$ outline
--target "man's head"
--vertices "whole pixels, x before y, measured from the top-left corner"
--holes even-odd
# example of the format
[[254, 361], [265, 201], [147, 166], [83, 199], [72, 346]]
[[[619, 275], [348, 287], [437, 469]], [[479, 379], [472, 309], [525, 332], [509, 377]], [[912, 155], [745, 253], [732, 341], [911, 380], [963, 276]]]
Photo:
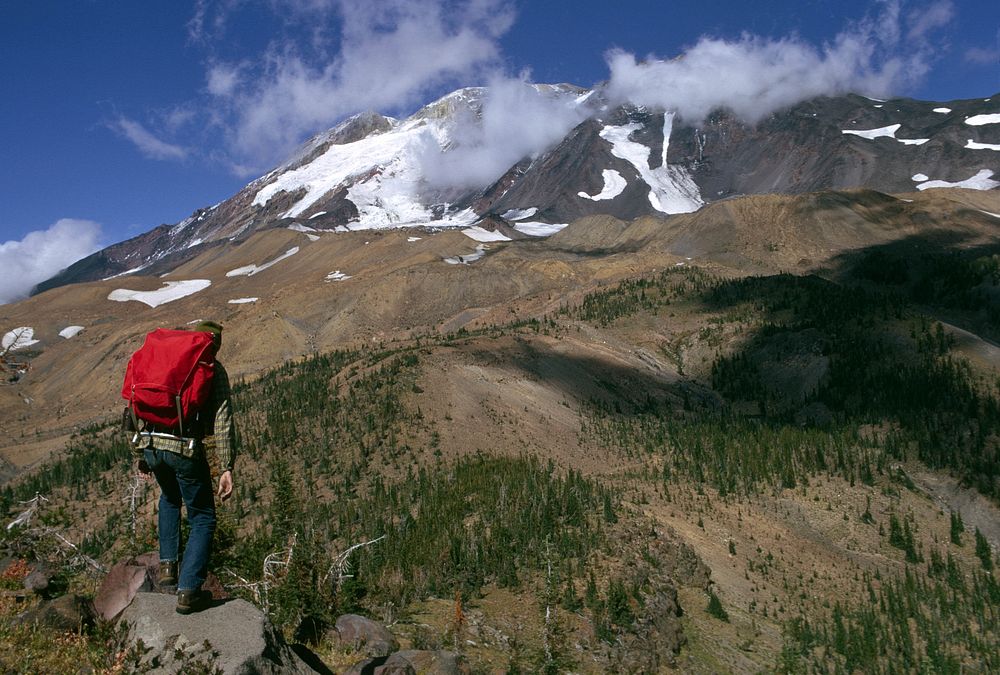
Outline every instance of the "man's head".
[[217, 322], [209, 320], [201, 320], [194, 327], [194, 331], [200, 331], [212, 333], [214, 342], [217, 349], [221, 347], [223, 326]]

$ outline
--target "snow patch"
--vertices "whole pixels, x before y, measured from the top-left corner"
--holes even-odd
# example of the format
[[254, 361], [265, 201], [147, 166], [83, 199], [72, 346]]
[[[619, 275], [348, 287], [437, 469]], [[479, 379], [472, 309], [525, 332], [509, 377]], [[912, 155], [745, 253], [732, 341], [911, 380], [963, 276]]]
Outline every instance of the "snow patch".
[[564, 229], [569, 224], [553, 224], [538, 222], [520, 222], [514, 225], [514, 229], [524, 234], [535, 237], [545, 237], [550, 236]]
[[483, 242], [506, 241], [512, 240], [500, 232], [487, 230], [481, 227], [476, 226], [462, 230], [462, 233], [476, 241]]
[[247, 297], [243, 298], [232, 299], [228, 300], [228, 304], [242, 304], [255, 303], [260, 299], [257, 297]]
[[421, 237], [411, 236], [406, 241], [410, 243], [418, 241], [422, 239]]
[[955, 182], [951, 182], [940, 180], [927, 181], [916, 186], [918, 190], [923, 190], [931, 188], [964, 188], [980, 190], [991, 190], [996, 187], [1000, 186], [1000, 182], [991, 179], [994, 173], [992, 170], [982, 169], [975, 175], [963, 181]]
[[[704, 204], [697, 185], [684, 167], [668, 165], [665, 160], [655, 170], [651, 168], [649, 162], [650, 148], [629, 139], [630, 135], [644, 125], [637, 123], [632, 123], [622, 126], [604, 126], [599, 135], [612, 144], [611, 154], [632, 164], [637, 170], [640, 176], [651, 189], [648, 196], [653, 208], [666, 214], [694, 212]], [[662, 159], [666, 158], [669, 140], [672, 129], [674, 113], [665, 113], [664, 118]]]
[[1000, 213], [996, 213], [985, 211], [980, 211], [983, 213], [990, 216], [1000, 219]]
[[1000, 144], [996, 144], [982, 143], [976, 142], [969, 138], [965, 147], [967, 149], [985, 149], [997, 151], [1000, 151]]
[[40, 342], [34, 339], [34, 331], [33, 327], [23, 326], [14, 329], [6, 333], [0, 342], [0, 346], [4, 351], [21, 349]]
[[108, 281], [117, 278], [125, 276], [130, 275], [143, 269], [149, 266], [149, 263], [125, 271], [102, 279], [102, 281]]
[[952, 109], [945, 107], [941, 107], [937, 108], [934, 108], [932, 111], [936, 113], [947, 114], [952, 112]]
[[973, 117], [966, 118], [965, 122], [967, 125], [978, 126], [989, 124], [1000, 124], [1000, 113], [993, 113], [991, 114], [984, 114], [972, 116]]
[[309, 216], [309, 219], [313, 219], [321, 216], [326, 214], [328, 212], [324, 211], [319, 211]]
[[613, 199], [623, 192], [627, 186], [627, 182], [618, 171], [611, 169], [605, 169], [602, 173], [604, 184], [601, 192], [596, 195], [590, 195], [582, 191], [578, 192], [578, 196], [595, 201]]
[[108, 300], [120, 302], [137, 301], [154, 308], [198, 292], [210, 286], [212, 281], [204, 279], [194, 279], [196, 280], [174, 281], [164, 282], [164, 288], [153, 291], [137, 291], [126, 289], [117, 289], [108, 294]]
[[476, 248], [475, 252], [470, 254], [443, 258], [444, 262], [454, 265], [463, 264], [469, 264], [482, 258], [485, 254], [486, 248], [487, 248], [485, 244], [479, 244]]
[[895, 138], [895, 133], [901, 126], [899, 123], [892, 125], [875, 129], [865, 130], [842, 130], [842, 134], [854, 135], [871, 140], [876, 138], [883, 137]]
[[84, 326], [74, 325], [66, 327], [59, 332], [59, 336], [66, 339], [70, 339], [74, 337], [84, 330]]
[[507, 211], [500, 216], [506, 220], [511, 221], [521, 220], [532, 217], [538, 212], [538, 207], [531, 207], [526, 209], [512, 209]]
[[910, 178], [915, 182], [920, 182], [930, 180], [928, 176], [922, 173], [917, 173]]
[[279, 262], [299, 252], [300, 248], [296, 246], [287, 250], [285, 253], [270, 261], [261, 265], [252, 264], [232, 270], [226, 273], [226, 277], [245, 276], [252, 276], [267, 269]]
[[896, 138], [895, 134], [901, 126], [901, 124], [895, 124], [889, 126], [867, 130], [842, 130], [842, 134], [856, 135], [863, 138], [871, 140], [878, 138], [885, 137], [890, 138], [906, 145], [921, 145], [931, 140], [927, 138], [919, 139], [904, 139]]
[[339, 270], [334, 271], [324, 277], [326, 282], [337, 281], [343, 281], [352, 277], [343, 273]]

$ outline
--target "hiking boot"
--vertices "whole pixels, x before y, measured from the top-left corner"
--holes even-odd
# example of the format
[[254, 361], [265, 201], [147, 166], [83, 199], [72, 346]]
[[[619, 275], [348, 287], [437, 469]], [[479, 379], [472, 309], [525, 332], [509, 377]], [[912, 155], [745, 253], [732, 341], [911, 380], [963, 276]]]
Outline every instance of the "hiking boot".
[[161, 561], [159, 567], [159, 575], [158, 582], [160, 586], [176, 586], [178, 579], [178, 567], [176, 561]]
[[176, 612], [182, 614], [188, 614], [201, 611], [207, 608], [212, 598], [212, 594], [206, 590], [197, 589], [195, 590], [180, 590], [177, 594], [177, 599]]

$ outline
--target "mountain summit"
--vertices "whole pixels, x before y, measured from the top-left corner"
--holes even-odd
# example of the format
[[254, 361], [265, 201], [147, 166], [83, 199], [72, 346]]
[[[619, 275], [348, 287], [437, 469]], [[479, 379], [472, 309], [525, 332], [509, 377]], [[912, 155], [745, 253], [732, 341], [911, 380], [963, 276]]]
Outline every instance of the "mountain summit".
[[749, 126], [724, 110], [694, 124], [670, 112], [609, 104], [601, 89], [590, 90], [564, 85], [529, 85], [501, 105], [533, 110], [521, 120], [498, 119], [498, 98], [511, 95], [482, 88], [460, 88], [401, 121], [372, 112], [358, 114], [310, 140], [289, 160], [219, 204], [198, 210], [178, 224], [161, 226], [84, 258], [35, 290], [134, 273], [163, 274], [213, 246], [273, 227], [339, 232], [412, 227], [465, 228], [479, 224], [508, 236], [550, 234], [577, 218], [603, 214], [622, 219], [692, 212], [713, 201], [746, 194], [787, 193], [862, 187], [891, 193], [948, 186], [988, 190], [1000, 185], [1000, 107], [989, 98], [939, 103], [902, 99], [882, 101], [854, 95], [808, 100]]

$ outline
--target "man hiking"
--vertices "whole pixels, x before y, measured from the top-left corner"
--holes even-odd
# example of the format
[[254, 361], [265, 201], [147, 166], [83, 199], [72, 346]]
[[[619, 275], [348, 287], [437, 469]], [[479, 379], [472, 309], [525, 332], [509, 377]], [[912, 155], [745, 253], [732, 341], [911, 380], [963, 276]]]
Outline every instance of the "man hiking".
[[[233, 468], [236, 449], [228, 373], [213, 356], [221, 345], [222, 326], [214, 321], [201, 321], [192, 330], [210, 335], [210, 340], [184, 331], [159, 329], [148, 335], [142, 348], [131, 359], [122, 395], [131, 402], [126, 411], [126, 428], [131, 427], [133, 448], [142, 454], [136, 468], [145, 479], [154, 476], [160, 488], [158, 528], [161, 585], [177, 586], [177, 612], [183, 614], [200, 611], [208, 606], [212, 594], [203, 590], [216, 522], [216, 515], [211, 474], [205, 451], [204, 437], [214, 435], [214, 447], [220, 470], [217, 493], [223, 502], [233, 493]], [[163, 410], [150, 412], [150, 400], [170, 387], [154, 381], [171, 368], [178, 369], [178, 361], [183, 382]], [[189, 533], [179, 568], [180, 512], [182, 501], [186, 509]], [[194, 357], [178, 347], [192, 342], [202, 350]], [[190, 394], [186, 389], [193, 380], [202, 392]]]

